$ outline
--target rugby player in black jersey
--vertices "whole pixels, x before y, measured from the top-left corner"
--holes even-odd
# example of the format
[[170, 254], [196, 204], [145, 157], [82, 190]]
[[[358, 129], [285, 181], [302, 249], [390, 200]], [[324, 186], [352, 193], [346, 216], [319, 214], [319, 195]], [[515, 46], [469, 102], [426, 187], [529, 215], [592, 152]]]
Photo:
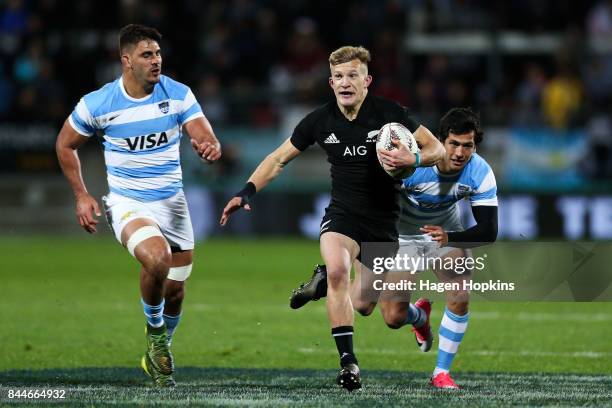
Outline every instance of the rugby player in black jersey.
[[[359, 275], [360, 244], [364, 242], [398, 242], [397, 222], [399, 214], [399, 191], [401, 182], [390, 177], [379, 164], [377, 156], [390, 168], [430, 166], [443, 158], [445, 151], [442, 145], [428, 129], [414, 121], [405, 108], [395, 102], [367, 94], [373, 78], [368, 73], [369, 51], [362, 47], [345, 46], [331, 53], [329, 60], [331, 75], [329, 83], [335, 94], [335, 101], [331, 101], [307, 115], [296, 127], [292, 136], [262, 161], [249, 179], [244, 188], [227, 203], [220, 220], [220, 225], [225, 225], [231, 214], [241, 208], [250, 211], [249, 199], [280, 174], [285, 165], [316, 141], [325, 151], [331, 166], [332, 189], [331, 200], [321, 224], [320, 245], [321, 255], [327, 266], [327, 310], [333, 336], [339, 353], [341, 370], [337, 378], [337, 383], [350, 391], [362, 387], [357, 360], [353, 347], [353, 306], [350, 295], [350, 270], [355, 261], [357, 281]], [[421, 151], [415, 155], [398, 142], [392, 151], [376, 152], [376, 138], [380, 127], [389, 122], [400, 122], [413, 133]]]

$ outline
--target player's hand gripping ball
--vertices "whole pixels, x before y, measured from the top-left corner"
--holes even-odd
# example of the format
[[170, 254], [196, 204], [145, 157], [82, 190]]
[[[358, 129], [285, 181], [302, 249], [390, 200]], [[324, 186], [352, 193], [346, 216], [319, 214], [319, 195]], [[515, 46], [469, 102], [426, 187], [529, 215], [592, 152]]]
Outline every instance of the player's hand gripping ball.
[[[391, 151], [397, 148], [392, 142], [392, 140], [396, 140], [406, 147], [406, 149], [413, 153], [419, 152], [419, 148], [413, 134], [403, 125], [395, 122], [386, 124], [381, 128], [377, 138], [376, 149]], [[380, 155], [377, 155], [380, 163], [384, 170], [391, 176], [397, 179], [403, 179], [408, 177], [414, 173], [415, 169], [414, 167], [397, 168], [388, 166], [381, 161]]]

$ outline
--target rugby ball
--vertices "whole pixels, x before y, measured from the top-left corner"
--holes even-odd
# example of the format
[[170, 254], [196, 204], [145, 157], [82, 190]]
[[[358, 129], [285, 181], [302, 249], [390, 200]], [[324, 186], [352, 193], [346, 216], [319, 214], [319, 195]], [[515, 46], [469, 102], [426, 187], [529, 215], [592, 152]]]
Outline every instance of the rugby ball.
[[[384, 125], [380, 130], [377, 138], [376, 147], [377, 150], [385, 150], [390, 151], [397, 148], [391, 143], [391, 139], [399, 140], [407, 149], [413, 153], [419, 152], [419, 148], [413, 134], [402, 124], [393, 122]], [[404, 179], [414, 174], [415, 168], [411, 167], [400, 169], [390, 169], [380, 161], [380, 156], [377, 155], [379, 162], [385, 171], [391, 176], [398, 179]]]

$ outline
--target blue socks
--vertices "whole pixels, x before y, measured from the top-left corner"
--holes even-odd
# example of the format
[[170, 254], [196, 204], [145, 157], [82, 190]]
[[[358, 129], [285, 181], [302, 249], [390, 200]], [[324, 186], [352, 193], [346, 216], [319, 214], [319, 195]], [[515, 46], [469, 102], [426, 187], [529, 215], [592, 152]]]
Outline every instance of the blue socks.
[[422, 326], [426, 321], [427, 317], [425, 312], [421, 309], [415, 306], [414, 304], [410, 303], [406, 323], [412, 325], [417, 328]]
[[461, 316], [455, 314], [446, 309], [439, 330], [439, 348], [437, 361], [435, 369], [433, 373], [434, 377], [441, 372], [448, 372], [467, 328], [469, 313]]
[[174, 316], [163, 314], [163, 319], [167, 327], [168, 345], [171, 345], [173, 335], [180, 321], [182, 314], [182, 312], [180, 315]]
[[148, 324], [152, 327], [157, 328], [162, 326], [164, 322], [162, 315], [165, 301], [162, 298], [162, 302], [158, 305], [148, 305], [142, 298], [140, 303], [142, 303], [145, 316]]
[[141, 299], [142, 304], [147, 323], [152, 327], [156, 328], [160, 327], [165, 323], [167, 331], [168, 340], [168, 344], [171, 344], [173, 335], [181, 319], [182, 313], [176, 316], [167, 315], [163, 313], [165, 301], [164, 300], [158, 305], [148, 305], [145, 301]]

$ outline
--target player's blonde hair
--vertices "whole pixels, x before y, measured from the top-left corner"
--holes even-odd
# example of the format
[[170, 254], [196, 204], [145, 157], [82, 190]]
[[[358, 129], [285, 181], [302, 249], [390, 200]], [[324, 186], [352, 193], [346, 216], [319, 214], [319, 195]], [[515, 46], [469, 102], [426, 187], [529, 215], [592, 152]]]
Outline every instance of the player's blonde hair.
[[357, 59], [367, 66], [367, 63], [371, 61], [371, 56], [369, 50], [362, 46], [344, 46], [332, 52], [329, 57], [329, 63], [333, 66], [351, 61]]

